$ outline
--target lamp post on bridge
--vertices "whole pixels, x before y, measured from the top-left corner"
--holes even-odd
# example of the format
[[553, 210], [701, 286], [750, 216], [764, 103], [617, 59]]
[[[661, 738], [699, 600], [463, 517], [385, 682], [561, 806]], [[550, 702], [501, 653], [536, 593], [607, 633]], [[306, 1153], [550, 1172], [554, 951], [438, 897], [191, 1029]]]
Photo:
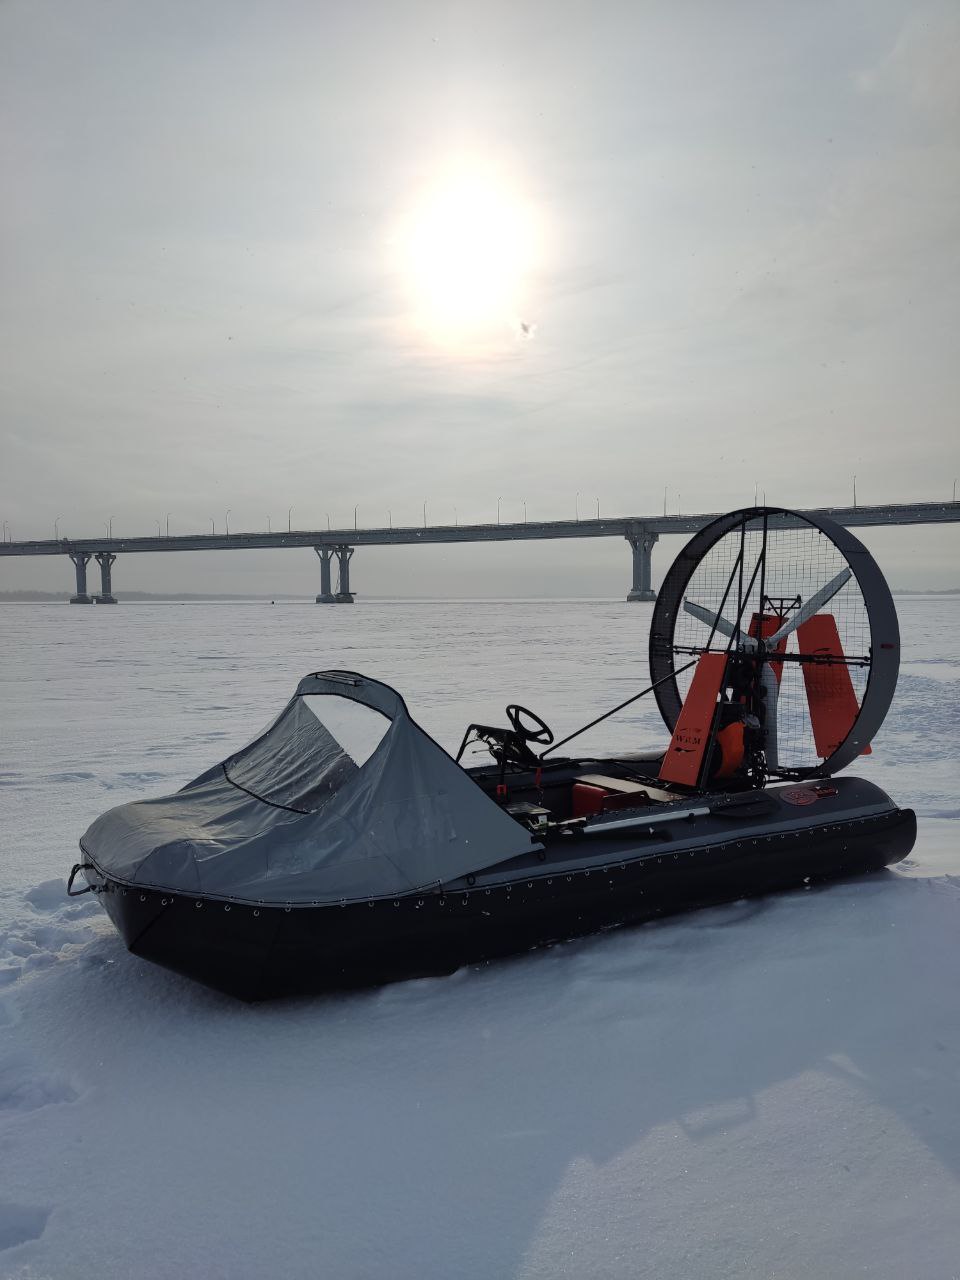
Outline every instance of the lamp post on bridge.
[[355, 532], [358, 528], [358, 508], [359, 504], [355, 504], [354, 511], [354, 524]]
[[55, 519], [54, 523], [55, 537], [55, 541], [59, 541], [59, 520], [63, 517], [59, 514]]
[[229, 516], [231, 513], [231, 509], [227, 509], [225, 516], [225, 530], [226, 536], [229, 536]]
[[111, 515], [108, 520], [105, 524], [105, 530], [108, 538], [112, 538], [112, 524], [113, 516]]
[[211, 515], [210, 519], [211, 525], [211, 536], [215, 536], [215, 522], [213, 517]]
[[499, 525], [501, 521], [501, 506], [502, 498], [498, 495], [497, 502], [497, 524]]
[[288, 507], [288, 533], [291, 532], [292, 522], [292, 507]]
[[580, 519], [579, 503], [580, 495], [580, 491], [577, 491], [575, 497], [575, 518], [578, 523]]
[[170, 530], [169, 526], [170, 518], [170, 513], [166, 513], [166, 527], [165, 531], [168, 538], [170, 535]]

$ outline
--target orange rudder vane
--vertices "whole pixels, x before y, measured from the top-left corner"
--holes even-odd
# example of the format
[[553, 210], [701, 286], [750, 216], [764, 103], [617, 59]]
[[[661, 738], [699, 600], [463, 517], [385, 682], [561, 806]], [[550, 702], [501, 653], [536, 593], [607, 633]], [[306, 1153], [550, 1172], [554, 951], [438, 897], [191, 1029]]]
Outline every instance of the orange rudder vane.
[[660, 780], [697, 786], [701, 776], [705, 753], [710, 745], [719, 696], [724, 684], [728, 658], [724, 652], [704, 652], [699, 659], [659, 773]]
[[[817, 754], [824, 759], [833, 754], [850, 733], [860, 709], [848, 667], [841, 663], [829, 664], [803, 663], [803, 674]], [[844, 655], [835, 618], [832, 614], [816, 614], [800, 625], [797, 634], [800, 653], [807, 655], [819, 655], [843, 659]], [[869, 742], [860, 754], [869, 754], [871, 750]]]

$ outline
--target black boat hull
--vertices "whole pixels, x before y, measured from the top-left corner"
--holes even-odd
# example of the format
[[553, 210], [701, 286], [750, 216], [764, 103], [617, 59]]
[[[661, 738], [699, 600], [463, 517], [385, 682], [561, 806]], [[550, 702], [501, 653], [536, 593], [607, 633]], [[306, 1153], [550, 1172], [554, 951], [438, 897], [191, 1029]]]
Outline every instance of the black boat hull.
[[887, 812], [826, 823], [797, 832], [715, 841], [699, 849], [650, 853], [627, 860], [620, 853], [578, 869], [559, 872], [543, 866], [523, 880], [515, 877], [474, 887], [322, 906], [256, 905], [140, 887], [108, 877], [88, 855], [84, 873], [132, 953], [245, 1001], [358, 987], [422, 976], [448, 973], [465, 964], [485, 961], [557, 941], [700, 907], [880, 870], [903, 859], [914, 845], [917, 824], [913, 811], [893, 808]]

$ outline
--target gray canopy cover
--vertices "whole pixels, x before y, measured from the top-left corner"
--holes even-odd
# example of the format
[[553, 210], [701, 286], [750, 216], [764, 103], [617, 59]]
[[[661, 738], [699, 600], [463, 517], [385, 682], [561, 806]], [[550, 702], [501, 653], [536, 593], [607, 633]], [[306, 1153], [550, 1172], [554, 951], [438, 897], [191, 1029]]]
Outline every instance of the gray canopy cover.
[[[306, 677], [276, 721], [248, 747], [199, 776], [174, 795], [130, 803], [111, 810], [93, 823], [81, 840], [82, 849], [107, 875], [125, 883], [252, 902], [305, 904], [390, 896], [430, 888], [536, 848], [529, 833], [497, 806], [411, 718], [400, 695], [386, 685], [349, 672], [324, 672]], [[325, 697], [360, 704], [389, 721], [373, 752], [360, 765], [323, 722]]]

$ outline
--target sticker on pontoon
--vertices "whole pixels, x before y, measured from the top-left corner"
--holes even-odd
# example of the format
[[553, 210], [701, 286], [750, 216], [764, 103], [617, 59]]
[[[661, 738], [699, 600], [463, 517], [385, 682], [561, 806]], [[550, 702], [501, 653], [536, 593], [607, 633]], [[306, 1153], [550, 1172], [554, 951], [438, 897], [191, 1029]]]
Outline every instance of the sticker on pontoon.
[[819, 797], [815, 789], [808, 787], [797, 787], [780, 792], [781, 798], [786, 802], [793, 805], [804, 806], [815, 803]]

